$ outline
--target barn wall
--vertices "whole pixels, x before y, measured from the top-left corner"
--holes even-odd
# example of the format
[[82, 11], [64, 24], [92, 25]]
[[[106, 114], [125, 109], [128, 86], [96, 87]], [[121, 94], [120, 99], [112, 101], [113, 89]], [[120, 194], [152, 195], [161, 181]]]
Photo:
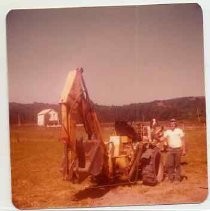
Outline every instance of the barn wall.
[[37, 125], [40, 126], [44, 126], [45, 124], [45, 118], [44, 117], [46, 116], [42, 115], [38, 115], [37, 118]]
[[49, 113], [50, 117], [49, 116], [49, 121], [58, 121], [58, 113], [54, 111], [50, 111]]
[[40, 126], [47, 126], [58, 125], [59, 123], [59, 117], [58, 112], [57, 112], [53, 110], [50, 111], [46, 113], [38, 114], [37, 117], [37, 125]]

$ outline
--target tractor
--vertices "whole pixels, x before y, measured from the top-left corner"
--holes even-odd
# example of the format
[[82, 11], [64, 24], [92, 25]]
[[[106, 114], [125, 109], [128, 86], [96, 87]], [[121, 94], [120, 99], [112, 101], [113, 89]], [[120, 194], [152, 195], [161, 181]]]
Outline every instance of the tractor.
[[[126, 183], [134, 183], [138, 181], [143, 181], [143, 184], [150, 185], [155, 185], [163, 180], [163, 165], [160, 148], [156, 144], [144, 139], [144, 136], [140, 127], [140, 132], [126, 122], [120, 121], [116, 121], [114, 125], [115, 132], [106, 141], [103, 136], [101, 124], [98, 119], [96, 112], [94, 108], [94, 104], [90, 99], [89, 95], [83, 76], [83, 68], [78, 68], [69, 72], [59, 101], [61, 117], [61, 139], [64, 145], [64, 152], [62, 166], [63, 179], [71, 181], [73, 183], [82, 183], [87, 177], [91, 177], [92, 181], [96, 181], [98, 184], [102, 183], [111, 184], [123, 181]], [[88, 138], [81, 137], [79, 139], [76, 135], [76, 129], [78, 124], [83, 125]]]

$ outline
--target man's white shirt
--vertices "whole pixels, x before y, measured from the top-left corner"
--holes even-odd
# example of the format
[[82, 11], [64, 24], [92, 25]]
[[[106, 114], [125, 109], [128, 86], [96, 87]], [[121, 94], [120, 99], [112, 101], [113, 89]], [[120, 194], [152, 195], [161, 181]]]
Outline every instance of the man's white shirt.
[[169, 147], [173, 148], [177, 148], [182, 147], [182, 140], [181, 140], [184, 136], [184, 134], [183, 130], [179, 128], [175, 128], [174, 130], [169, 129], [164, 132], [164, 138], [167, 138], [167, 142]]

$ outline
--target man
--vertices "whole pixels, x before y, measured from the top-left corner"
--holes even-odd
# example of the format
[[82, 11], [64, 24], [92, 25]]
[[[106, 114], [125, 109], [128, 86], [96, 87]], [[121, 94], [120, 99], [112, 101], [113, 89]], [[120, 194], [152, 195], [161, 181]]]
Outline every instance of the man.
[[180, 182], [181, 180], [181, 156], [186, 154], [184, 137], [184, 133], [183, 130], [177, 127], [177, 124], [175, 119], [171, 119], [170, 122], [170, 129], [166, 130], [164, 133], [164, 137], [166, 140], [166, 144], [168, 148], [167, 155], [166, 166], [167, 168], [168, 178], [170, 182], [176, 181]]

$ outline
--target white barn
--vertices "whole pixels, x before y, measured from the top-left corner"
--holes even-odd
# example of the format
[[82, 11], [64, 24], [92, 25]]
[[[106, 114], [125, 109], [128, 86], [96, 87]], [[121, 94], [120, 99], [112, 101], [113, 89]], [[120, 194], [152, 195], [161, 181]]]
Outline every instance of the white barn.
[[53, 109], [45, 109], [41, 111], [37, 114], [37, 125], [40, 126], [58, 126], [59, 124], [59, 119], [58, 112]]

